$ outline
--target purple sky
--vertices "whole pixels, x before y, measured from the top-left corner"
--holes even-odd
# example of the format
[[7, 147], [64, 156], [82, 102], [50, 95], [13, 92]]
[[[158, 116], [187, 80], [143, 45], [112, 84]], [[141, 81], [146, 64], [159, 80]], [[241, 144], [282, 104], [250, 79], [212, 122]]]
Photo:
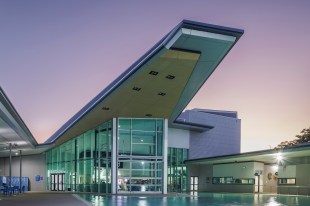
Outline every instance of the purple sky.
[[243, 152], [270, 148], [285, 140], [292, 140], [302, 129], [310, 126], [310, 11], [310, 1], [206, 1], [118, 1], [122, 3], [102, 1], [55, 0], [51, 1], [33, 0], [21, 1], [12, 0], [2, 1], [0, 3], [0, 84], [37, 140], [42, 143], [80, 109], [183, 19], [244, 29], [246, 32], [191, 102], [187, 108], [202, 108], [238, 111], [242, 122], [242, 140], [241, 147]]

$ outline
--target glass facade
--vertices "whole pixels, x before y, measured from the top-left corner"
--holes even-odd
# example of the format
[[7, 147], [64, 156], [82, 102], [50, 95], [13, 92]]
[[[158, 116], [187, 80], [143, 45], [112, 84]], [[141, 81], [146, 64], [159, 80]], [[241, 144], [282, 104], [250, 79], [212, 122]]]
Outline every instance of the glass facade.
[[131, 192], [162, 192], [162, 178], [163, 158], [162, 154], [163, 146], [163, 119], [139, 119], [119, 118], [117, 131], [118, 153], [117, 151], [118, 161], [117, 176], [118, 192], [122, 193]]
[[111, 169], [112, 133], [112, 123], [109, 121], [65, 143], [51, 150], [46, 153], [47, 171], [47, 189], [59, 191], [64, 190], [70, 191], [111, 193]]
[[[76, 137], [52, 149], [46, 153], [47, 171], [47, 190], [62, 191], [95, 192], [103, 193], [156, 192], [161, 193], [163, 190], [163, 159], [164, 119], [145, 119], [119, 118], [107, 122]], [[112, 162], [112, 157], [117, 158]], [[112, 186], [112, 176], [114, 184]], [[111, 150], [115, 147], [115, 151]]]
[[187, 167], [184, 162], [184, 161], [188, 159], [188, 149], [182, 148], [173, 148], [169, 147], [168, 150], [168, 192], [184, 192], [188, 190], [188, 180]]

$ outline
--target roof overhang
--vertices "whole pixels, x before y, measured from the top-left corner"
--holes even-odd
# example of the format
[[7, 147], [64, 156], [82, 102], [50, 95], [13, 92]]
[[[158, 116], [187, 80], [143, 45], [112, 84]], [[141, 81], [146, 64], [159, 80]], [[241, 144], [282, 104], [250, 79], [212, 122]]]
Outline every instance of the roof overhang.
[[172, 123], [184, 109], [197, 92], [244, 32], [240, 30], [201, 23], [184, 20], [170, 32], [158, 43], [93, 99], [66, 123], [53, 135], [45, 143], [53, 143], [60, 144], [98, 125], [115, 117], [158, 118], [166, 118]]
[[[276, 149], [257, 151], [244, 153], [213, 157], [187, 160], [185, 164], [192, 165], [204, 165], [225, 164], [233, 163], [250, 162], [261, 162], [265, 164], [272, 164], [289, 165], [306, 164], [310, 164], [310, 146], [296, 146], [288, 148], [280, 149]], [[279, 162], [278, 156], [281, 156], [281, 161]]]
[[179, 119], [178, 119], [173, 122], [173, 123], [169, 125], [172, 128], [183, 129], [198, 132], [204, 132], [209, 131], [209, 130], [214, 128], [214, 126], [207, 125], [203, 124], [199, 124], [191, 122], [180, 121]]
[[13, 155], [18, 154], [21, 149], [23, 155], [36, 154], [42, 152], [44, 148], [36, 149], [38, 144], [21, 118], [4, 92], [0, 86], [0, 157], [5, 157], [9, 156], [10, 152], [10, 147]]

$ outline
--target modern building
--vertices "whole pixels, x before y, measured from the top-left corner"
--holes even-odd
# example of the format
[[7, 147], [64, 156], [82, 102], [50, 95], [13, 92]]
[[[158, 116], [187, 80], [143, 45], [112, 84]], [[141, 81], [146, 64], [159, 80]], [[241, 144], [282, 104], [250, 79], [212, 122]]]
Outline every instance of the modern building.
[[[46, 180], [46, 189], [51, 190], [64, 190], [107, 193], [113, 194], [135, 192], [167, 193], [167, 191], [185, 191], [188, 187], [187, 168], [183, 161], [191, 157], [195, 158], [236, 153], [240, 152], [240, 121], [237, 117], [236, 112], [227, 112], [195, 109], [182, 112], [190, 101], [243, 34], [242, 30], [184, 20], [165, 36], [152, 48], [85, 106], [45, 142], [44, 148], [49, 147], [46, 152], [46, 175], [36, 174], [36, 180]], [[18, 115], [23, 131], [27, 133], [29, 146], [37, 152], [39, 147]], [[14, 165], [14, 158], [4, 159], [3, 164], [7, 169], [7, 161], [9, 164], [11, 177]], [[9, 144], [12, 151], [12, 146], [19, 144]], [[222, 124], [227, 126], [218, 126]]]
[[61, 190], [118, 194], [136, 192], [161, 193], [165, 194], [170, 191], [187, 191], [193, 186], [190, 182], [188, 174], [188, 166], [184, 164], [185, 160], [240, 153], [240, 121], [236, 112], [196, 109], [183, 111], [200, 88], [243, 34], [242, 30], [206, 24], [184, 20], [163, 38], [159, 42], [100, 93], [66, 123], [42, 145], [38, 144], [2, 90], [1, 91], [1, 166], [0, 175], [4, 176], [11, 181], [13, 177], [29, 176], [30, 189], [35, 190]]
[[165, 36], [152, 48], [70, 119], [43, 144], [38, 144], [1, 88], [0, 89], [0, 183], [22, 186], [24, 178], [28, 178], [27, 189], [32, 190], [70, 191], [118, 194], [135, 193], [159, 193], [191, 191], [228, 192], [273, 192], [295, 194], [310, 194], [308, 172], [310, 168], [310, 146], [306, 145], [285, 149], [281, 151], [267, 150], [240, 154], [241, 122], [236, 112], [200, 109], [185, 110], [187, 105], [243, 34], [242, 30], [206, 24], [184, 20]]
[[[13, 184], [21, 188], [21, 184], [24, 177], [28, 178], [30, 184], [26, 184], [26, 189], [33, 190], [45, 190], [46, 186], [45, 179], [46, 164], [44, 151], [50, 147], [47, 145], [39, 145], [36, 141], [27, 127], [4, 92], [0, 86], [0, 188], [3, 183], [10, 184], [11, 179]], [[36, 175], [43, 178], [36, 182]]]
[[[192, 98], [243, 34], [242, 30], [228, 28], [188, 21], [182, 21], [150, 50], [92, 100], [45, 142], [55, 146], [46, 153], [47, 161], [47, 181], [51, 183], [47, 188], [51, 190], [69, 190], [118, 194], [132, 192], [153, 192], [166, 194], [168, 190], [187, 190], [187, 177], [186, 166], [182, 163], [191, 153], [194, 157], [208, 153], [202, 152], [197, 154], [189, 152], [190, 146], [199, 147], [191, 139], [191, 130], [206, 131], [213, 128], [212, 122], [182, 121], [178, 118]], [[225, 150], [228, 145], [212, 144], [220, 151], [227, 153], [240, 152], [240, 132], [232, 135], [239, 135], [232, 138], [238, 140], [232, 148]], [[202, 111], [197, 112], [197, 118], [205, 119]], [[188, 112], [183, 115], [192, 118], [195, 113]], [[188, 128], [183, 134], [179, 128]], [[205, 112], [205, 116], [212, 116], [211, 112]], [[240, 129], [240, 124], [237, 120], [235, 126]], [[225, 137], [215, 141], [225, 142]], [[197, 135], [197, 139], [201, 139], [203, 135]], [[175, 165], [175, 157], [180, 165]]]
[[228, 155], [213, 157], [187, 160], [186, 164], [189, 168], [189, 176], [196, 182], [192, 190], [200, 191], [215, 192], [251, 193], [272, 193], [298, 195], [310, 195], [310, 180], [309, 176], [310, 164], [310, 144], [305, 143], [292, 147], [281, 149], [275, 149]]
[[[240, 122], [236, 117], [236, 113], [229, 113], [230, 117], [225, 116], [228, 112], [213, 111], [207, 110], [199, 110], [195, 109], [182, 113], [173, 126], [164, 128], [164, 120], [160, 119], [146, 118], [117, 118], [116, 126], [117, 139], [113, 140], [113, 122], [107, 122], [76, 137], [58, 146], [47, 152], [47, 182], [52, 184], [47, 185], [49, 190], [70, 190], [86, 192], [112, 193], [113, 184], [117, 186], [116, 193], [141, 192], [163, 192], [163, 186], [170, 192], [175, 191], [179, 192], [188, 190], [188, 172], [187, 167], [184, 163], [191, 155], [191, 151], [198, 149], [200, 150], [199, 155], [203, 154], [211, 156], [211, 152], [203, 152], [210, 147], [217, 147], [217, 154], [231, 154], [240, 152]], [[116, 168], [112, 168], [113, 162], [113, 141], [117, 142], [117, 163]], [[215, 123], [219, 130], [225, 126], [229, 129], [217, 131], [216, 127], [205, 124], [209, 121]], [[226, 141], [227, 137], [231, 137], [236, 142], [229, 142], [220, 144]], [[116, 172], [117, 182], [113, 183], [113, 171]], [[203, 148], [198, 148], [195, 139], [198, 139]], [[162, 182], [165, 175], [167, 179], [165, 186]], [[166, 150], [165, 155], [167, 156], [163, 157], [163, 150]], [[165, 149], [163, 145], [166, 138]], [[231, 134], [226, 134], [231, 130]], [[195, 151], [192, 155], [195, 156]]]

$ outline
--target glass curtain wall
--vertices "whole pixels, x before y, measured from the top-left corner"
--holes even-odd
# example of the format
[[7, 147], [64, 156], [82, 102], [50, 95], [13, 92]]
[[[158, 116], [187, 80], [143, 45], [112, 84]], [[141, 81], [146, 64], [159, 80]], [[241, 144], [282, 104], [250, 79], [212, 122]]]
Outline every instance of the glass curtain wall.
[[184, 192], [188, 190], [188, 172], [187, 167], [184, 162], [184, 161], [188, 159], [188, 149], [182, 148], [173, 148], [169, 147], [168, 150], [168, 192]]
[[117, 179], [119, 193], [126, 192], [162, 192], [162, 175], [163, 159], [162, 155], [163, 143], [163, 119], [140, 119], [118, 118], [118, 125], [117, 137], [118, 147], [118, 166], [117, 171], [118, 181]]
[[[112, 133], [112, 123], [109, 121], [69, 141], [47, 152], [46, 156], [47, 168], [47, 190], [61, 190], [87, 192], [111, 193], [111, 169]], [[53, 181], [51, 178], [53, 175]]]

